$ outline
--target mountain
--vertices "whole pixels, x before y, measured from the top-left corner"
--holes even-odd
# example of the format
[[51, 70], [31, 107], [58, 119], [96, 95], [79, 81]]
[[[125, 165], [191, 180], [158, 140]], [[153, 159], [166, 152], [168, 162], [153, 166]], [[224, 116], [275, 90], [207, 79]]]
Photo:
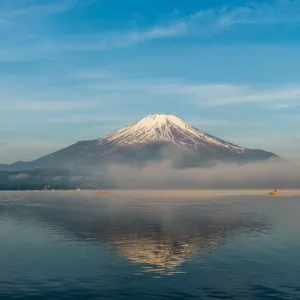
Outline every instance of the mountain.
[[18, 169], [23, 167], [26, 163], [27, 162], [22, 161], [18, 161], [12, 164], [0, 164], [0, 171], [19, 170]]
[[2, 171], [4, 171], [9, 169], [9, 165], [7, 164], [0, 164], [0, 171], [4, 170]]
[[78, 168], [82, 166], [88, 166], [92, 168], [98, 168], [113, 163], [143, 163], [148, 161], [167, 160], [171, 160], [177, 167], [191, 166], [195, 166], [209, 163], [213, 161], [240, 162], [240, 163], [265, 160], [274, 157], [278, 157], [275, 154], [261, 150], [248, 149], [223, 140], [201, 131], [173, 115], [155, 114], [151, 114], [143, 119], [109, 134], [99, 139], [87, 141], [80, 141], [68, 147], [30, 162], [19, 162], [9, 166], [10, 170], [23, 170], [37, 168]]
[[183, 147], [190, 147], [194, 148], [205, 147], [216, 147], [228, 149], [240, 153], [244, 151], [244, 148], [238, 146], [216, 138], [198, 130], [182, 120], [172, 115], [167, 115], [153, 114], [133, 124], [112, 133], [99, 140], [99, 145], [109, 145], [111, 150], [122, 147], [128, 147], [144, 145], [158, 141], [172, 142], [176, 145]]

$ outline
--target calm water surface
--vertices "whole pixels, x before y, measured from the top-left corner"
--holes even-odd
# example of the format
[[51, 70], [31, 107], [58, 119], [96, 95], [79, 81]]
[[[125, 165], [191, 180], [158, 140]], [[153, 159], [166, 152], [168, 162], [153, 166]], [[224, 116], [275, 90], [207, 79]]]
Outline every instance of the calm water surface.
[[219, 197], [212, 195], [202, 196], [201, 192], [188, 195], [158, 192], [112, 192], [104, 196], [99, 196], [94, 192], [1, 192], [0, 200], [0, 299], [46, 299], [219, 299], [300, 299], [300, 197], [230, 196]]

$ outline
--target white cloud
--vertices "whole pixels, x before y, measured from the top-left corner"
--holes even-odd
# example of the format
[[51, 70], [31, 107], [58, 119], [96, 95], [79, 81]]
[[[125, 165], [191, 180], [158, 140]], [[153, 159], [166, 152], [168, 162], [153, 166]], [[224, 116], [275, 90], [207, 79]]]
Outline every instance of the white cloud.
[[300, 106], [300, 100], [298, 103], [294, 102], [285, 103], [271, 104], [264, 107], [264, 108], [272, 110], [286, 110], [296, 108]]
[[187, 32], [187, 25], [185, 22], [177, 21], [179, 22], [172, 23], [166, 26], [155, 26], [147, 30], [140, 32], [140, 40], [146, 39], [146, 40], [150, 39], [154, 39], [166, 37], [178, 36]]
[[[66, 44], [62, 43], [58, 45], [57, 50], [62, 51], [95, 51], [108, 50], [117, 48], [121, 48], [129, 46], [145, 41], [179, 36], [185, 33], [187, 29], [185, 22], [175, 22], [160, 26], [156, 25], [145, 29], [128, 29], [125, 31], [119, 31], [115, 32], [107, 31], [99, 35], [92, 35], [92, 36], [83, 38], [80, 43], [74, 43], [71, 41]], [[52, 46], [54, 44], [51, 42]]]
[[300, 101], [300, 85], [245, 85], [223, 84], [208, 84], [190, 85], [186, 85], [158, 86], [157, 89], [169, 93], [184, 94], [195, 100], [200, 105], [214, 106], [221, 105], [225, 105], [241, 103], [274, 103], [283, 105], [287, 105], [295, 101]]
[[125, 125], [123, 124], [127, 122], [131, 123], [135, 118], [135, 116], [125, 115], [127, 116], [119, 115], [110, 115], [96, 114], [81, 114], [75, 113], [73, 114], [65, 114], [64, 116], [58, 117], [50, 117], [46, 120], [53, 123], [70, 123], [68, 124], [77, 123], [89, 123], [93, 124], [98, 123], [100, 127], [101, 124], [107, 125], [116, 124], [120, 124]]
[[52, 15], [61, 13], [73, 8], [78, 4], [78, 0], [54, 0], [45, 3], [38, 1], [34, 1], [30, 3], [17, 0], [13, 0], [10, 6], [4, 8], [0, 6], [1, 10], [0, 14], [10, 18], [26, 16], [27, 17], [35, 17], [39, 18], [48, 15]]
[[[11, 32], [7, 32], [9, 43], [4, 43], [0, 53], [0, 60], [10, 61], [23, 60], [49, 59], [53, 55], [60, 53], [73, 52], [107, 51], [113, 49], [128, 47], [142, 42], [167, 38], [192, 35], [200, 37], [213, 35], [234, 26], [243, 24], [254, 25], [281, 24], [280, 23], [300, 22], [300, 16], [297, 12], [300, 10], [299, 2], [293, 1], [277, 1], [272, 5], [253, 3], [244, 6], [230, 8], [225, 7], [200, 11], [195, 13], [177, 18], [173, 18], [157, 23], [145, 28], [129, 28], [128, 24], [124, 24], [124, 30], [112, 31], [109, 28], [103, 29], [99, 32], [92, 34], [89, 32], [84, 34], [62, 39], [57, 36], [51, 36], [47, 30], [46, 38], [43, 34], [43, 30], [38, 31], [38, 36], [32, 40], [26, 32], [27, 24], [21, 22], [18, 26], [18, 30], [14, 32], [14, 36], [18, 36], [18, 41], [28, 36], [28, 40], [23, 43], [11, 43]], [[12, 6], [12, 9], [0, 14], [0, 18], [7, 20], [7, 16], [32, 16], [37, 17], [54, 14], [66, 11], [83, 3], [94, 3], [92, 2], [80, 2], [77, 0], [65, 0], [63, 1], [56, 1], [45, 4], [35, 4], [19, 7], [20, 5]], [[35, 25], [34, 20], [30, 20], [30, 24], [36, 28], [42, 28], [40, 22]], [[36, 31], [31, 26], [29, 31]], [[47, 28], [51, 27], [51, 23], [48, 23]], [[22, 32], [22, 36], [18, 33]]]
[[[120, 78], [120, 74], [115, 74], [102, 70], [97, 70], [93, 72], [88, 71], [74, 72], [74, 77], [78, 77], [80, 82], [59, 90], [55, 90], [50, 97], [44, 92], [50, 88], [47, 83], [40, 83], [39, 78], [32, 79], [36, 85], [28, 90], [27, 86], [15, 88], [11, 81], [3, 84], [11, 88], [0, 89], [1, 100], [1, 112], [72, 112], [67, 118], [52, 118], [54, 122], [68, 123], [90, 123], [98, 120], [98, 112], [93, 111], [97, 108], [100, 114], [99, 118], [108, 114], [111, 121], [109, 111], [114, 103], [123, 104], [127, 102], [132, 105], [138, 103], [142, 100], [160, 99], [165, 102], [172, 101], [186, 102], [191, 106], [207, 107], [212, 106], [225, 106], [246, 103], [251, 103], [261, 108], [277, 110], [300, 106], [300, 84], [279, 84], [275, 85], [265, 84], [237, 84], [217, 83], [213, 84], [188, 82], [183, 80], [174, 80], [170, 79], [160, 80], [151, 79], [143, 80], [138, 78], [124, 79]], [[215, 120], [202, 120], [199, 126], [216, 124]], [[65, 79], [64, 77], [49, 85], [56, 84], [62, 86]], [[226, 125], [223, 120], [216, 123]], [[84, 116], [86, 111], [89, 111], [89, 116]], [[32, 82], [27, 82], [28, 87]], [[71, 88], [70, 93], [67, 88]]]
[[14, 100], [6, 101], [3, 103], [1, 103], [1, 110], [2, 112], [6, 111], [10, 112], [14, 111], [33, 112], [50, 112], [69, 111], [87, 108], [96, 105], [93, 103], [88, 103], [84, 101], [79, 101], [75, 102], [70, 100], [59, 101], [53, 100], [46, 100], [34, 101], [36, 100], [29, 101], [25, 99], [17, 101]]
[[184, 21], [189, 29], [195, 33], [208, 34], [213, 34], [237, 25], [266, 25], [288, 23], [296, 23], [300, 22], [300, 16], [298, 12], [300, 8], [299, 1], [273, 1], [273, 4], [266, 4], [262, 2], [249, 2], [246, 5], [233, 7], [226, 6], [216, 9], [211, 9], [199, 11], [184, 18]]
[[40, 59], [51, 60], [52, 55], [68, 52], [70, 53], [75, 52], [107, 51], [113, 49], [124, 48], [141, 42], [173, 37], [182, 35], [187, 29], [184, 23], [171, 23], [164, 26], [156, 26], [144, 29], [129, 29], [125, 31], [120, 31], [114, 32], [110, 31], [106, 31], [100, 34], [86, 34], [62, 40], [58, 38], [49, 38], [46, 40], [43, 38], [35, 38], [34, 41], [30, 40], [24, 42], [22, 45], [18, 44], [5, 44], [0, 51], [0, 60], [5, 61], [24, 61]]
[[114, 81], [104, 81], [100, 83], [91, 83], [86, 85], [86, 87], [99, 92], [122, 92], [123, 96], [126, 92], [135, 93], [150, 94], [155, 95], [179, 97], [187, 101], [195, 103], [204, 106], [217, 106], [244, 103], [263, 103], [280, 108], [280, 106], [290, 106], [300, 102], [300, 84], [295, 84], [291, 85], [285, 84], [278, 85], [262, 84], [255, 84], [251, 85], [219, 83], [212, 84], [200, 83], [199, 84], [176, 80], [132, 80], [123, 80], [119, 79]]
[[205, 189], [226, 188], [235, 188], [239, 187], [248, 188], [269, 188], [275, 185], [278, 188], [299, 187], [299, 177], [300, 173], [298, 169], [291, 168], [286, 163], [272, 159], [268, 161], [242, 165], [231, 163], [218, 163], [210, 168], [173, 169], [168, 161], [154, 162], [141, 166], [129, 165], [113, 165], [108, 168], [109, 178], [116, 184], [118, 188], [145, 189], [153, 189], [157, 188], [172, 189], [191, 189], [200, 187]]
[[216, 92], [217, 97], [212, 94], [211, 95], [205, 104], [212, 105], [222, 105], [238, 103], [247, 103], [272, 102], [287, 105], [287, 102], [294, 101], [300, 101], [300, 85], [284, 85], [278, 86], [263, 85], [243, 86], [239, 86], [230, 86], [230, 88], [224, 87], [219, 87], [219, 96]]

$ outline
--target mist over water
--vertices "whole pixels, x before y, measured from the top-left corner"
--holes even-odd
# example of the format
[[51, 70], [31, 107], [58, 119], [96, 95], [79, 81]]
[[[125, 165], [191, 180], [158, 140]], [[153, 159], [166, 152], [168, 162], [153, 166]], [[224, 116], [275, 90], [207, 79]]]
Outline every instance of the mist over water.
[[134, 156], [134, 161], [109, 161], [99, 164], [77, 164], [73, 168], [67, 169], [38, 169], [14, 172], [0, 172], [0, 189], [12, 190], [25, 189], [41, 189], [45, 186], [50, 186], [57, 189], [75, 189], [79, 187], [83, 189], [166, 189], [209, 189], [213, 190], [220, 189], [300, 189], [300, 168], [297, 164], [278, 158], [273, 158], [268, 160], [255, 162], [241, 163], [213, 161], [207, 161], [205, 164], [198, 166], [194, 162], [190, 168], [185, 164], [188, 157], [187, 153], [180, 150], [174, 151], [174, 148], [162, 148], [155, 159], [147, 161], [139, 161]]
[[300, 295], [299, 249], [300, 243], [298, 231], [300, 223], [298, 216], [300, 205], [299, 194], [287, 194], [273, 198], [264, 195], [234, 192], [168, 191], [150, 190], [146, 191], [111, 191], [103, 197], [93, 192], [1, 192], [0, 197], [0, 299], [189, 299], [193, 298], [226, 299], [297, 299]]
[[213, 166], [207, 167], [202, 167], [178, 169], [173, 168], [169, 161], [162, 161], [158, 163], [150, 163], [143, 166], [123, 165], [112, 165], [108, 170], [110, 180], [119, 188], [130, 188], [137, 189], [141, 188], [166, 189], [197, 189], [201, 188], [212, 189], [220, 189], [224, 188], [231, 189], [282, 188], [300, 188], [300, 168], [281, 160], [276, 159], [272, 159], [267, 161], [246, 164], [226, 163], [216, 162]]

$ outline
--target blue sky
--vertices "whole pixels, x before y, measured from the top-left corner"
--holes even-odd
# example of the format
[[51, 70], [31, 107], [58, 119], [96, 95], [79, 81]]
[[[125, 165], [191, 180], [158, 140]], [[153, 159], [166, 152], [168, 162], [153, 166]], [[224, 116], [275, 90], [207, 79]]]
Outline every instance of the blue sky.
[[264, 149], [294, 160], [300, 160], [300, 1], [278, 0], [250, 1], [196, 0], [142, 0], [1, 0], [0, 8], [0, 162], [7, 163], [19, 160], [29, 160], [59, 149], [79, 140], [95, 139], [151, 113], [163, 113], [174, 114], [202, 130], [219, 137], [246, 147]]

